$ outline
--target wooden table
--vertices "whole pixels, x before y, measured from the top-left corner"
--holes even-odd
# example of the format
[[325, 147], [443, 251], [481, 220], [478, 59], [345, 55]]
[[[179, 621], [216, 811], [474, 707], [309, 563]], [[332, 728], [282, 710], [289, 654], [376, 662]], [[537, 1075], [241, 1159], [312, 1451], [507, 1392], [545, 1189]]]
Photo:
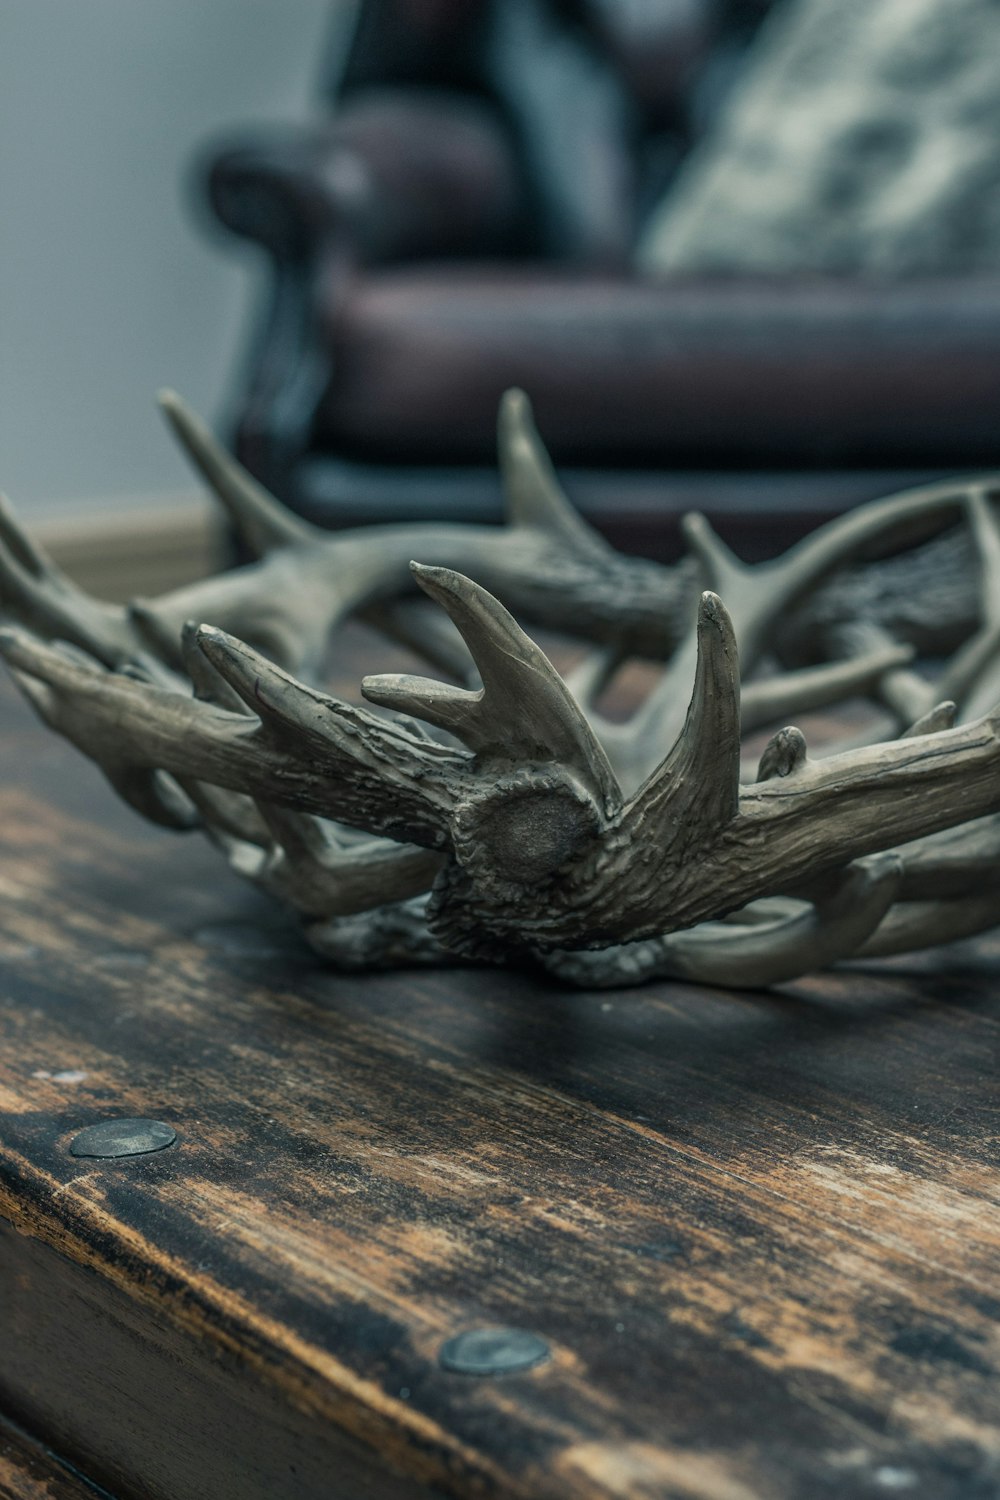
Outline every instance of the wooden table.
[[[122, 1500], [272, 1500], [362, 1496], [677, 1497], [690, 1500], [913, 1496], [967, 1500], [1000, 1494], [1000, 1229], [997, 1067], [1000, 997], [997, 942], [806, 980], [777, 993], [740, 995], [677, 985], [582, 996], [499, 971], [347, 978], [324, 969], [278, 912], [227, 874], [199, 839], [147, 830], [68, 747], [46, 734], [5, 688], [0, 703], [0, 1406], [16, 1426], [0, 1428], [0, 1495], [75, 1500], [91, 1492], [82, 1474]], [[551, 1357], [520, 1373], [478, 1377], [442, 1368], [439, 1350], [457, 1332], [501, 1326], [540, 1336]], [[121, 1115], [156, 1117], [177, 1129], [178, 1143], [151, 1156], [81, 1161], [67, 1147], [81, 1127]]]

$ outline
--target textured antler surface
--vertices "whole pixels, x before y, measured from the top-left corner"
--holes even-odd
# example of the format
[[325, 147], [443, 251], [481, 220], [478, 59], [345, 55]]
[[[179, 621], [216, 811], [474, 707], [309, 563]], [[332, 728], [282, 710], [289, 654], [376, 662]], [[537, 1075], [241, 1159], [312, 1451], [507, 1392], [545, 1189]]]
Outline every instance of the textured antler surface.
[[[874, 956], [983, 929], [1000, 919], [1000, 672], [1000, 553], [992, 477], [924, 488], [858, 509], [768, 564], [742, 565], [698, 516], [684, 525], [692, 557], [674, 569], [619, 556], [570, 509], [518, 392], [500, 410], [500, 460], [509, 513], [503, 528], [427, 525], [324, 534], [287, 512], [234, 462], [176, 396], [162, 401], [172, 426], [256, 562], [160, 599], [109, 607], [80, 593], [23, 534], [9, 509], [0, 514], [0, 599], [9, 622], [0, 644], [20, 686], [43, 718], [100, 766], [116, 791], [144, 815], [176, 829], [202, 828], [233, 868], [300, 911], [315, 947], [345, 967], [526, 957], [571, 982], [610, 986], [662, 974], [736, 985], [770, 984], [851, 955]], [[967, 600], [938, 619], [938, 644], [952, 655], [934, 681], [911, 664], [914, 643], [926, 648], [935, 632], [900, 627], [897, 606], [846, 617], [870, 572], [891, 581], [935, 552], [965, 558]], [[367, 676], [361, 688], [377, 712], [324, 692], [321, 673], [342, 621], [357, 613], [453, 677]], [[813, 759], [798, 728], [778, 728], [748, 776], [742, 734], [857, 694], [869, 697], [899, 736]], [[597, 706], [618, 667], [633, 653], [664, 659], [658, 683], [626, 723], [612, 723]], [[516, 615], [591, 642], [591, 652], [565, 680]], [[900, 556], [871, 564], [866, 557], [896, 548]]]

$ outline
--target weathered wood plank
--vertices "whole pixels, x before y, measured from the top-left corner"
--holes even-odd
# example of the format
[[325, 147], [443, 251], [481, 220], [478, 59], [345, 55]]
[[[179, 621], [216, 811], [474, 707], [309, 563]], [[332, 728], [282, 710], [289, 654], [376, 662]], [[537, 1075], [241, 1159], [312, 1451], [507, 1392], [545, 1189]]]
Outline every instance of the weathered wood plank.
[[54, 1456], [5, 1419], [0, 1416], [0, 1500], [112, 1500], [105, 1491], [99, 1490], [60, 1463]]
[[[142, 829], [69, 753], [8, 708], [9, 783], [0, 793], [0, 1209], [9, 1226], [0, 1243], [0, 1400], [121, 1496], [400, 1494], [750, 1498], [927, 1494], [946, 1500], [1000, 1493], [1000, 1400], [997, 1396], [1000, 1223], [997, 943], [805, 981], [778, 994], [739, 996], [670, 984], [627, 994], [576, 995], [497, 971], [345, 978], [322, 969], [279, 915], [227, 877], [197, 841]], [[550, 1342], [552, 1360], [522, 1375], [479, 1380], [440, 1369], [437, 1349], [455, 1331], [492, 1323], [531, 1329]], [[176, 1126], [179, 1144], [152, 1157], [106, 1162], [71, 1158], [66, 1147], [76, 1129], [112, 1114], [152, 1115]]]

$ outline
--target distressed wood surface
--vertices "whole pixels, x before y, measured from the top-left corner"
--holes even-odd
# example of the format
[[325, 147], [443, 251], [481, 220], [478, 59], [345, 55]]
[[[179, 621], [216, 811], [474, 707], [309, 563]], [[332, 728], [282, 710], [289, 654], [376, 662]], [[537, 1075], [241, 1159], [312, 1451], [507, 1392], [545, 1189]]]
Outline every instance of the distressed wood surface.
[[107, 1493], [96, 1488], [62, 1464], [55, 1456], [14, 1425], [0, 1417], [0, 1500], [103, 1500], [107, 1500]]
[[[150, 830], [119, 807], [94, 770], [34, 723], [4, 687], [0, 732], [0, 1406], [121, 1500], [387, 1496], [650, 1497], [715, 1500], [914, 1495], [956, 1500], [1000, 1495], [998, 1094], [999, 942], [803, 980], [777, 993], [741, 995], [668, 983], [629, 993], [575, 994], [508, 973], [473, 970], [346, 979], [322, 968], [279, 913], [239, 883], [197, 839]], [[552, 1360], [524, 1374], [477, 1380], [439, 1367], [439, 1345], [458, 1330], [498, 1324], [534, 1330], [551, 1344]], [[107, 1162], [71, 1158], [67, 1143], [79, 1128], [112, 1115], [153, 1115], [178, 1129], [178, 1145], [154, 1156]]]

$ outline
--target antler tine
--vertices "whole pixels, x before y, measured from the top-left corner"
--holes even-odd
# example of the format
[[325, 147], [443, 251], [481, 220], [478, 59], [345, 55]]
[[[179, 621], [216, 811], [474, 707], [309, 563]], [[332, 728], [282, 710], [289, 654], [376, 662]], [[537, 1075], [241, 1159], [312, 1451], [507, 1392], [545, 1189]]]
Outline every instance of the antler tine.
[[708, 922], [691, 931], [679, 932], [598, 952], [562, 953], [543, 956], [544, 967], [561, 979], [594, 988], [615, 988], [657, 978], [673, 978], [736, 989], [760, 989], [793, 980], [807, 972], [850, 957], [881, 925], [897, 896], [902, 876], [902, 861], [896, 853], [888, 852], [860, 860], [843, 871], [824, 896], [788, 917], [749, 924]]
[[321, 739], [326, 722], [323, 710], [333, 702], [318, 690], [299, 681], [246, 643], [218, 628], [207, 624], [200, 624], [194, 630], [194, 640], [212, 668], [251, 712], [276, 733], [300, 734]]
[[274, 840], [273, 850], [260, 869], [259, 881], [302, 914], [314, 920], [347, 916], [409, 899], [428, 890], [442, 865], [443, 856], [418, 846], [393, 844], [380, 839], [345, 844], [338, 840], [334, 826], [327, 821], [259, 800], [258, 809]]
[[912, 738], [952, 728], [957, 721], [957, 707], [953, 700], [944, 700], [936, 704], [913, 722], [899, 737], [904, 738]]
[[[697, 560], [705, 583], [724, 596], [739, 644], [743, 674], [747, 678], [805, 593], [876, 540], [899, 538], [927, 519], [980, 501], [991, 524], [992, 515], [982, 496], [1000, 486], [1000, 478], [988, 476], [980, 480], [927, 486], [864, 505], [819, 529], [774, 561], [748, 566], [735, 557], [701, 513], [691, 513], [682, 519], [682, 531]], [[815, 675], [746, 686], [746, 728], [754, 728], [770, 719], [830, 701], [829, 692], [853, 682], [860, 688], [874, 683], [905, 718], [916, 718], [930, 706], [928, 686], [915, 674], [904, 670], [904, 648], [877, 627], [867, 627], [874, 640], [856, 660], [814, 668]], [[663, 742], [676, 735], [680, 710], [679, 684], [691, 673], [694, 644], [690, 635], [677, 648], [659, 683], [633, 718], [627, 733], [601, 728], [615, 767], [626, 782], [645, 774]]]
[[743, 732], [747, 733], [791, 714], [814, 710], [876, 687], [886, 673], [904, 666], [913, 660], [914, 650], [905, 644], [886, 644], [863, 655], [778, 674], [774, 677], [752, 680], [742, 688]]
[[776, 777], [785, 778], [795, 774], [803, 768], [808, 757], [807, 743], [800, 729], [795, 726], [787, 726], [772, 736], [761, 754], [756, 779], [757, 783], [768, 781]]
[[904, 878], [898, 899], [908, 902], [926, 902], [941, 899], [949, 900], [980, 894], [987, 888], [1000, 887], [1000, 815], [994, 814], [967, 822], [902, 846], [899, 851], [904, 861]]
[[200, 701], [245, 714], [249, 707], [213, 665], [201, 647], [199, 636], [201, 625], [196, 619], [186, 621], [181, 633], [180, 646], [183, 665], [190, 680], [195, 697]]
[[159, 392], [159, 404], [181, 445], [227, 513], [241, 539], [255, 556], [262, 556], [273, 550], [319, 537], [322, 533], [288, 511], [243, 468], [217, 441], [207, 426], [173, 390]]
[[[690, 682], [698, 676], [705, 644], [704, 600], [710, 596], [722, 605], [714, 591], [708, 591], [695, 611], [691, 628], [664, 669], [657, 684], [631, 718], [624, 725], [608, 721], [588, 705], [588, 717], [627, 793], [632, 793], [650, 777], [662, 763], [664, 745], [674, 744], [681, 735], [689, 709]], [[728, 606], [721, 606], [734, 657], [737, 661], [736, 636]], [[754, 711], [759, 691], [752, 686], [750, 730], [763, 720]], [[770, 683], [766, 689], [773, 701], [782, 701]], [[802, 700], [793, 691], [789, 694], [797, 706]], [[805, 691], [817, 685], [813, 678]]]
[[701, 512], [693, 511], [682, 516], [680, 523], [681, 534], [699, 564], [703, 588], [710, 589], [736, 604], [742, 605], [745, 592], [755, 597], [757, 591], [753, 582], [754, 568], [742, 562], [720, 538], [705, 516]]
[[671, 824], [685, 843], [695, 843], [718, 834], [735, 816], [738, 803], [740, 755], [740, 686], [739, 655], [732, 622], [723, 603], [714, 593], [705, 592], [700, 599], [697, 626], [697, 660], [693, 689], [683, 729], [672, 748], [636, 794], [625, 813], [639, 828], [656, 820], [659, 810], [669, 803]]
[[412, 715], [453, 733], [480, 756], [501, 753], [527, 761], [557, 762], [578, 775], [609, 809], [620, 805], [619, 789], [606, 756], [564, 682], [541, 651], [494, 597], [465, 577], [448, 569], [412, 565], [419, 585], [445, 609], [461, 633], [480, 672], [484, 688], [476, 692], [409, 675], [366, 676], [361, 689], [369, 700]]
[[1000, 487], [998, 474], [923, 486], [863, 505], [822, 526], [773, 561], [748, 566], [732, 555], [702, 516], [688, 520], [685, 535], [712, 577], [717, 578], [735, 622], [745, 671], [749, 671], [769, 642], [776, 626], [790, 615], [807, 590], [816, 586], [834, 571], [852, 561], [874, 543], [900, 545], [916, 529], [939, 516], [943, 521], [951, 511], [958, 518], [972, 495], [996, 492]]
[[39, 578], [55, 567], [50, 558], [24, 531], [18, 520], [13, 506], [8, 496], [0, 492], [0, 540], [8, 555], [27, 575]]
[[143, 767], [167, 772], [180, 782], [204, 782], [345, 822], [364, 831], [431, 848], [447, 847], [453, 809], [476, 785], [467, 753], [441, 745], [301, 684], [248, 647], [218, 631], [203, 627], [199, 634], [201, 649], [254, 713], [255, 719], [207, 704], [177, 690], [154, 685], [83, 662], [18, 630], [0, 631], [0, 648], [41, 717], [104, 769]]
[[552, 462], [534, 424], [531, 403], [523, 391], [513, 387], [502, 395], [498, 418], [498, 456], [509, 526], [543, 530], [565, 541], [574, 550], [614, 556], [613, 551], [601, 536], [588, 525], [568, 501], [560, 485]]
[[[402, 724], [389, 722], [302, 683], [239, 640], [205, 624], [198, 631], [198, 643], [212, 665], [260, 720], [266, 744], [274, 745], [276, 758], [269, 776], [257, 773], [245, 788], [260, 797], [328, 817], [372, 833], [436, 848], [447, 844], [450, 814], [473, 780], [466, 754], [414, 734]], [[304, 796], [290, 795], [290, 782], [297, 768], [314, 791]]]
[[141, 639], [132, 631], [123, 608], [92, 597], [70, 580], [39, 545], [25, 533], [8, 498], [0, 495], [0, 608], [6, 617], [50, 638], [66, 640], [89, 652], [108, 665], [115, 665], [142, 647]]
[[860, 947], [854, 956], [861, 959], [882, 958], [969, 938], [994, 928], [1000, 923], [1000, 890], [994, 888], [959, 899], [904, 902], [895, 906], [872, 936]]
[[1000, 526], [984, 489], [978, 488], [970, 493], [967, 504], [968, 517], [980, 573], [980, 626], [974, 635], [952, 659], [933, 690], [939, 696], [954, 699], [965, 717], [974, 718], [986, 711], [1000, 698], [1000, 673], [997, 662], [1000, 651]]

